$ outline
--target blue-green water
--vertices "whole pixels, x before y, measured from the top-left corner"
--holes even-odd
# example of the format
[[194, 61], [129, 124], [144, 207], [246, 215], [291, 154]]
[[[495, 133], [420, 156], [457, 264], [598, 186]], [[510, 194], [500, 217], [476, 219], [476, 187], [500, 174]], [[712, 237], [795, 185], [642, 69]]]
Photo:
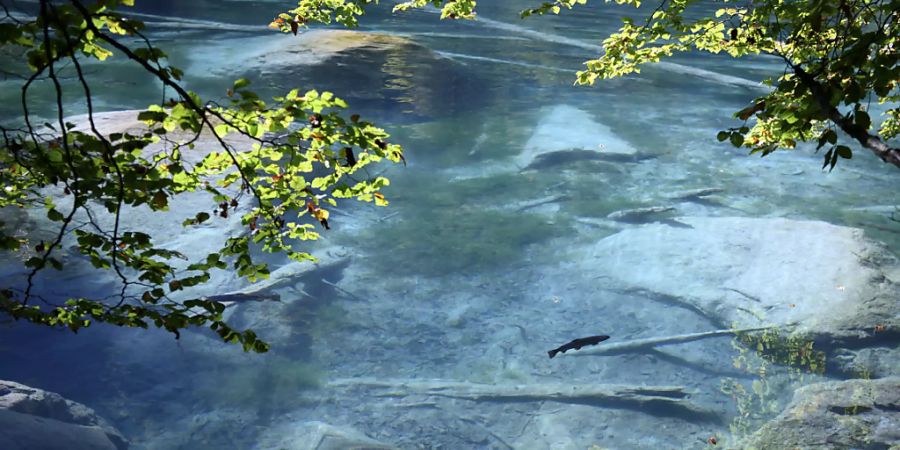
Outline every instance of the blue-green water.
[[[585, 278], [565, 255], [615, 232], [615, 228], [587, 226], [579, 219], [597, 219], [619, 210], [667, 204], [673, 191], [702, 188], [723, 189], [713, 201], [680, 203], [672, 215], [765, 217], [817, 220], [865, 229], [867, 235], [896, 249], [898, 228], [890, 216], [853, 208], [896, 204], [892, 169], [864, 152], [832, 173], [819, 172], [820, 160], [808, 147], [760, 159], [715, 141], [716, 131], [736, 125], [729, 116], [765, 90], [661, 68], [647, 68], [640, 75], [587, 87], [573, 87], [574, 72], [593, 55], [601, 39], [616, 28], [625, 10], [598, 5], [573, 14], [519, 21], [516, 12], [529, 2], [479, 5], [483, 20], [464, 23], [440, 22], [433, 11], [394, 16], [380, 11], [364, 18], [362, 30], [407, 37], [414, 45], [347, 52], [322, 63], [269, 71], [240, 56], [277, 37], [265, 28], [280, 2], [156, 2], [143, 13], [209, 22], [158, 25], [162, 17], [147, 16], [151, 36], [170, 52], [172, 64], [187, 69], [186, 85], [207, 97], [220, 97], [235, 78], [248, 75], [267, 96], [295, 87], [334, 91], [368, 119], [386, 128], [406, 149], [409, 166], [385, 169], [392, 180], [389, 209], [355, 207], [336, 217], [324, 243], [348, 246], [354, 255], [350, 268], [303, 279], [295, 289], [280, 290], [284, 303], [240, 307], [231, 316], [236, 326], [252, 326], [274, 345], [270, 354], [250, 356], [203, 333], [188, 333], [178, 342], [166, 334], [95, 326], [76, 335], [15, 324], [0, 329], [0, 377], [51, 390], [91, 406], [124, 432], [136, 448], [278, 448], [312, 439], [300, 425], [314, 421], [353, 428], [373, 438], [405, 448], [701, 448], [710, 435], [726, 436], [740, 407], [720, 389], [726, 377], [748, 385], [758, 375], [733, 368], [736, 353], [728, 337], [686, 344], [675, 354], [636, 353], [601, 358], [546, 359], [546, 350], [583, 334], [609, 334], [620, 340], [704, 331], [723, 326], [694, 311], [636, 293], [606, 290], [603, 279]], [[358, 389], [327, 386], [333, 379], [437, 379], [478, 383], [675, 385], [691, 391], [697, 411], [663, 407], [521, 400], [480, 402], [422, 394], [403, 397]], [[635, 148], [642, 158], [623, 162], [587, 161], [522, 172], [513, 162], [548, 113], [578, 109]], [[104, 83], [97, 102], [106, 110], [140, 108], [158, 99], [162, 92], [123, 60], [92, 69]], [[781, 70], [777, 62], [763, 58], [740, 62], [718, 57], [683, 54], [674, 63], [753, 81]], [[767, 376], [792, 386], [818, 379], [773, 368]], [[16, 116], [15, 92], [3, 88], [4, 116]], [[593, 132], [562, 120], [561, 136]], [[784, 401], [787, 389], [772, 394], [768, 401]], [[554, 199], [546, 205], [526, 205], [544, 198]], [[754, 411], [762, 418], [774, 411]]]

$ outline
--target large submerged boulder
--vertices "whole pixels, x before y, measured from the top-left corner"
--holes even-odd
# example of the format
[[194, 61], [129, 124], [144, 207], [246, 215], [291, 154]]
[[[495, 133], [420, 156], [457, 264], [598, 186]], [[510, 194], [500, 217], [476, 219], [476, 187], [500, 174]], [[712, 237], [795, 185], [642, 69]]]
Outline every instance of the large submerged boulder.
[[803, 387], [797, 390], [792, 401], [783, 412], [747, 439], [741, 447], [747, 450], [792, 449], [893, 449], [900, 445], [900, 378], [893, 377], [877, 380], [854, 380], [819, 383]]
[[188, 70], [193, 73], [205, 73], [216, 76], [233, 76], [249, 68], [257, 69], [262, 73], [274, 73], [304, 66], [320, 65], [332, 58], [341, 54], [363, 49], [383, 52], [394, 51], [405, 46], [416, 45], [411, 39], [403, 36], [383, 33], [338, 29], [313, 29], [302, 31], [297, 35], [274, 33], [267, 33], [261, 36], [224, 39], [210, 44], [213, 48], [191, 54]]
[[269, 44], [258, 48], [258, 53], [251, 55], [250, 63], [259, 67], [264, 72], [275, 72], [303, 65], [313, 65], [320, 64], [342, 53], [363, 49], [385, 52], [397, 50], [401, 48], [417, 45], [409, 38], [398, 35], [351, 30], [329, 29], [316, 29], [303, 32], [296, 36], [284, 35], [268, 38]]
[[[406, 36], [381, 32], [333, 29], [305, 30], [295, 36], [291, 34], [267, 34], [261, 37], [222, 39], [205, 50], [192, 53], [187, 69], [189, 73], [206, 74], [214, 78], [211, 82], [240, 77], [251, 78], [262, 96], [281, 95], [292, 88], [332, 91], [349, 103], [351, 110], [376, 123], [421, 123], [435, 117], [444, 117], [471, 110], [484, 103], [489, 97], [483, 83], [469, 72], [461, 70], [464, 65], [440, 56], [427, 47]], [[276, 88], [269, 91], [265, 86]]]
[[123, 450], [128, 448], [129, 444], [122, 434], [87, 406], [68, 400], [57, 394], [30, 387], [14, 382], [0, 380], [0, 448], [7, 450], [31, 450], [35, 449], [50, 450]]
[[574, 249], [569, 256], [575, 270], [603, 280], [613, 289], [658, 296], [694, 309], [723, 326], [750, 327], [765, 325], [797, 325], [796, 330], [814, 338], [828, 340], [867, 337], [882, 329], [896, 330], [900, 323], [900, 266], [886, 248], [865, 238], [862, 230], [815, 221], [802, 221], [774, 218], [727, 218], [688, 217], [674, 219], [681, 225], [649, 224], [627, 229], [599, 241], [594, 245]]

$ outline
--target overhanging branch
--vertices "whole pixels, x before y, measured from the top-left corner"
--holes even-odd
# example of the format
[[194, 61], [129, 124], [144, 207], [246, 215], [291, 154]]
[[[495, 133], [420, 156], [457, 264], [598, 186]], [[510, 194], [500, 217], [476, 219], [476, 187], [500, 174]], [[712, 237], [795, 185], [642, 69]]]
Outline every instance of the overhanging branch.
[[840, 127], [843, 131], [856, 140], [865, 148], [869, 149], [885, 162], [900, 168], [900, 148], [890, 146], [879, 137], [870, 133], [864, 128], [857, 125], [847, 117], [841, 114], [839, 110], [830, 104], [829, 97], [820, 83], [800, 66], [791, 64], [791, 66], [801, 83], [809, 89], [813, 98], [831, 121]]

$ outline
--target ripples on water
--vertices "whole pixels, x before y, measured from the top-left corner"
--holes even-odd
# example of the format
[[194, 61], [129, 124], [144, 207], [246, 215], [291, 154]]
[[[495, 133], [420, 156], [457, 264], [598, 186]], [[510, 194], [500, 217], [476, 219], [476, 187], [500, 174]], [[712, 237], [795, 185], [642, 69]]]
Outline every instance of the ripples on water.
[[[357, 255], [347, 272], [327, 275], [346, 292], [316, 280], [305, 280], [305, 295], [286, 305], [264, 305], [235, 313], [234, 321], [277, 333], [270, 355], [250, 355], [194, 335], [177, 342], [162, 333], [96, 327], [77, 336], [22, 327], [1, 331], [20, 347], [3, 349], [2, 377], [46, 388], [95, 407], [131, 437], [138, 448], [249, 448], [308, 420], [352, 426], [375, 438], [409, 448], [538, 448], [550, 444], [563, 448], [685, 448], [701, 446], [708, 435], [726, 433], [737, 407], [720, 389], [725, 377], [748, 383], [753, 376], [731, 367], [736, 354], [727, 338], [685, 344], [670, 353], [546, 360], [546, 350], [581, 335], [609, 334], [620, 340], [712, 330], [719, 326], [691, 311], [656, 299], [606, 291], [603, 280], [587, 279], [565, 267], [565, 253], [614, 232], [577, 224], [576, 217], [601, 218], [617, 210], [659, 204], [671, 191], [712, 187], [724, 189], [720, 201], [680, 205], [680, 214], [707, 216], [788, 217], [866, 228], [872, 237], [896, 244], [888, 218], [850, 210], [890, 198], [890, 168], [864, 154], [830, 174], [819, 173], [819, 158], [807, 148], [759, 159], [714, 141], [716, 131], [733, 125], [729, 115], [763, 91], [753, 87], [713, 81], [675, 70], [646, 68], [641, 75], [588, 87], [573, 87], [574, 72], [597, 51], [599, 39], [617, 26], [620, 9], [587, 8], [578, 14], [518, 21], [519, 5], [484, 5], [480, 23], [439, 23], [434, 13], [416, 12], [398, 17], [378, 13], [363, 20], [364, 29], [408, 36], [418, 44], [387, 51], [363, 51], [334, 58], [326, 64], [260, 76], [256, 67], [236, 65], [244, 46], [268, 34], [253, 28], [266, 23], [279, 2], [159, 2], [143, 11], [151, 15], [174, 14], [209, 22], [209, 29], [150, 27], [175, 64], [187, 67], [190, 88], [217, 97], [239, 76], [250, 75], [268, 95], [293, 87], [333, 90], [366, 117], [387, 128], [407, 150], [410, 168], [390, 168], [392, 205], [388, 210], [355, 207], [349, 218], [339, 217], [327, 241], [353, 247]], [[539, 402], [475, 403], [451, 399], [379, 397], [320, 387], [327, 381], [347, 377], [436, 378], [487, 383], [611, 383], [686, 386], [705, 414], [651, 406], [617, 408]], [[584, 111], [649, 158], [640, 162], [574, 164], [539, 172], [521, 172], [511, 164], [543, 117], [560, 104]], [[120, 61], [93, 70], [110, 80], [99, 104], [108, 109], [143, 107], [159, 94]], [[724, 76], [756, 80], [781, 68], [764, 58], [738, 63], [723, 58], [691, 55], [673, 61]], [[563, 200], [526, 209], [515, 205], [557, 195]], [[585, 133], [574, 126], [562, 133]]]

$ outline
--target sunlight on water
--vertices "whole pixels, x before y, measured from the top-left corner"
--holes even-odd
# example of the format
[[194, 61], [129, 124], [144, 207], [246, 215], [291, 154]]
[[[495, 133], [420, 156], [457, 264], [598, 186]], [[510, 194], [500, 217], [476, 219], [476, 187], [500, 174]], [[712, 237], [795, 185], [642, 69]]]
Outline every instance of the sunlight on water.
[[[218, 99], [236, 78], [248, 75], [266, 96], [295, 87], [334, 91], [367, 119], [385, 127], [407, 151], [408, 168], [388, 168], [390, 208], [356, 206], [332, 215], [334, 228], [314, 250], [348, 247], [352, 256], [277, 289], [283, 301], [245, 305], [230, 310], [232, 325], [251, 327], [274, 345], [268, 355], [248, 355], [204, 332], [190, 333], [177, 342], [164, 333], [94, 327], [75, 336], [0, 322], [2, 341], [28, 344], [0, 347], [0, 377], [51, 390], [95, 408], [131, 439], [133, 448], [325, 448], [303, 444], [329, 438], [370, 448], [508, 448], [535, 449], [704, 448], [711, 436], [726, 445], [780, 413], [798, 386], [848, 374], [835, 368], [812, 342], [789, 338], [790, 325], [806, 317], [811, 296], [824, 302], [866, 286], [844, 276], [854, 269], [876, 277], [876, 268], [830, 267], [833, 258], [870, 250], [847, 227], [858, 228], [890, 250], [899, 244], [894, 170], [864, 152], [832, 173], [819, 171], [821, 157], [808, 146], [760, 159], [715, 141], [717, 131], [734, 125], [731, 114], [765, 91], [754, 80], [782, 69], [766, 58], [743, 62], [688, 55], [630, 77], [588, 87], [572, 86], [582, 62], [600, 52], [599, 38], [618, 26], [618, 17], [589, 8], [584, 15], [520, 21], [515, 14], [526, 1], [485, 6], [475, 23], [441, 23], [428, 11], [396, 17], [381, 13], [363, 21], [363, 29], [387, 34], [384, 39], [318, 60], [292, 40], [263, 29], [279, 2], [161, 2], [142, 11], [151, 33], [188, 74], [187, 86]], [[104, 81], [98, 104], [105, 110], [141, 108], [163, 95], [124, 60], [90, 67]], [[664, 341], [600, 355], [559, 354], [548, 360], [547, 351], [580, 336], [611, 335], [605, 346], [661, 337]], [[112, 280], [78, 274], [60, 281], [58, 296], [73, 290], [94, 293], [110, 289]], [[695, 338], [682, 335], [772, 324], [783, 329]], [[18, 117], [17, 93], [4, 82], [2, 117]], [[53, 105], [45, 101], [35, 111], [47, 118]], [[156, 233], [183, 233], [175, 224]], [[197, 246], [203, 237], [183, 236]]]

